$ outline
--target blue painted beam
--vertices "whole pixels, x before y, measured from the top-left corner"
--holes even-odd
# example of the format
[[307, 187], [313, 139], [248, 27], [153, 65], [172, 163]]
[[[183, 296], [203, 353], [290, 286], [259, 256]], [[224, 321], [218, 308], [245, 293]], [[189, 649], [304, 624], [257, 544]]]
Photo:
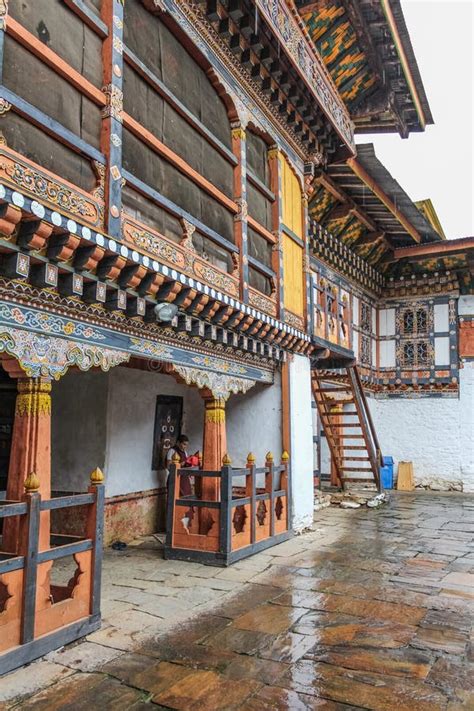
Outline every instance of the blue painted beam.
[[105, 164], [106, 160], [105, 155], [85, 141], [54, 119], [48, 116], [28, 102], [14, 93], [3, 85], [0, 85], [0, 97], [6, 99], [12, 106], [16, 112], [23, 116], [39, 127], [43, 129], [49, 134], [58, 139], [73, 150], [101, 163]]
[[248, 260], [249, 265], [260, 272], [266, 276], [270, 278], [275, 278], [276, 275], [274, 271], [258, 260], [253, 257], [249, 255]]
[[104, 38], [108, 36], [109, 32], [107, 26], [96, 13], [95, 13], [85, 4], [83, 0], [63, 0], [64, 3], [74, 12], [92, 29], [101, 37]]
[[218, 244], [228, 251], [234, 253], [239, 253], [237, 247], [212, 229], [165, 197], [160, 193], [124, 169], [122, 174], [128, 184], [157, 203], [157, 204], [170, 212], [180, 218], [184, 218], [193, 224], [197, 230], [217, 244]]

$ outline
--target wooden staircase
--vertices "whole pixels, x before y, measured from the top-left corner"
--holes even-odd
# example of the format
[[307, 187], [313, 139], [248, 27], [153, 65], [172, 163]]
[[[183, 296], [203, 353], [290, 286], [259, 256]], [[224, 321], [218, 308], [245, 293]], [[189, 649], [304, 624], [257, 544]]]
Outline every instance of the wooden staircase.
[[362, 385], [357, 366], [350, 366], [331, 372], [314, 369], [312, 373], [312, 388], [321, 421], [341, 486], [344, 490], [362, 488], [382, 490], [380, 471], [383, 461], [377, 437]]

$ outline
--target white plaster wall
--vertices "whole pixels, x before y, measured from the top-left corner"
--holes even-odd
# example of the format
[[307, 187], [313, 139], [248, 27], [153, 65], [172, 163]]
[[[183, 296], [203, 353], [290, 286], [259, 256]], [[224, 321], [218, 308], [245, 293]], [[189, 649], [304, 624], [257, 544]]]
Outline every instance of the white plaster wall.
[[395, 366], [396, 358], [396, 340], [380, 340], [380, 368], [389, 368]]
[[295, 354], [289, 364], [290, 425], [291, 441], [291, 483], [292, 505], [292, 529], [297, 531], [311, 525], [313, 521], [313, 510], [314, 490], [312, 464], [313, 460], [312, 441], [311, 385], [310, 362], [308, 358]]
[[275, 381], [273, 385], [256, 385], [245, 394], [239, 394], [231, 395], [227, 403], [226, 410], [227, 440], [228, 452], [235, 468], [245, 467], [247, 456], [251, 451], [255, 456], [257, 467], [264, 466], [266, 452], [272, 451], [276, 463], [280, 463], [282, 450], [282, 412], [281, 389], [281, 377], [279, 371], [275, 375]]
[[106, 496], [112, 496], [156, 488], [165, 484], [165, 473], [151, 470], [156, 397], [161, 394], [182, 396], [184, 400], [182, 432], [188, 435], [190, 441], [189, 452], [193, 452], [202, 449], [202, 435], [204, 411], [203, 401], [197, 389], [179, 384], [170, 376], [122, 367], [118, 367], [110, 371], [107, 418], [107, 443], [105, 463], [106, 483]]
[[449, 332], [449, 309], [448, 304], [434, 304], [434, 328], [435, 332]]
[[109, 374], [101, 371], [78, 372], [70, 371], [57, 382], [52, 384], [52, 487], [54, 491], [77, 492], [86, 492], [89, 483], [90, 472], [97, 467], [104, 468], [106, 444], [106, 420]]
[[379, 312], [379, 326], [380, 336], [390, 336], [395, 335], [395, 309], [391, 308], [392, 309], [381, 309]]
[[435, 337], [434, 341], [435, 345], [435, 366], [449, 366], [450, 360], [450, 342], [448, 336], [444, 337]]
[[460, 371], [460, 424], [461, 477], [463, 482], [463, 491], [474, 493], [474, 362], [470, 361], [463, 364], [464, 366]]
[[[414, 466], [415, 481], [420, 483], [423, 478], [437, 478], [458, 482], [461, 478], [461, 465], [466, 456], [461, 447], [461, 400], [456, 398], [391, 398], [376, 400], [369, 398], [369, 404], [383, 454], [394, 458], [394, 470], [396, 474], [398, 461], [412, 461]], [[473, 394], [474, 388], [471, 383], [470, 407], [474, 406]], [[465, 392], [462, 396], [466, 399], [465, 409], [468, 409], [469, 394]]]
[[460, 316], [473, 315], [474, 313], [474, 295], [463, 295], [459, 297], [458, 304], [458, 313]]

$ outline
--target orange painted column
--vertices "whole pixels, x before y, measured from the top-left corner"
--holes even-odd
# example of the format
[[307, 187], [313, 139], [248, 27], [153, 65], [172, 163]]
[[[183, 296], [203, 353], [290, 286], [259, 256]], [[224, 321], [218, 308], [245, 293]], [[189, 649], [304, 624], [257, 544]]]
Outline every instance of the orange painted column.
[[[222, 398], [216, 398], [210, 391], [206, 390], [201, 392], [205, 402], [205, 412], [203, 442], [203, 470], [220, 471], [221, 469], [224, 456], [227, 452], [225, 408], [225, 400]], [[219, 500], [219, 480], [207, 477], [203, 477], [202, 484], [202, 498], [205, 500]]]
[[[39, 492], [43, 499], [50, 498], [51, 494], [51, 381], [45, 378], [27, 378], [19, 377], [17, 383], [18, 392], [16, 403], [7, 488], [7, 500], [22, 501], [25, 481], [33, 472], [39, 481]], [[4, 519], [3, 550], [13, 553], [18, 553], [20, 542], [20, 521], [17, 517]], [[42, 512], [40, 522], [39, 551], [50, 548], [50, 512]]]

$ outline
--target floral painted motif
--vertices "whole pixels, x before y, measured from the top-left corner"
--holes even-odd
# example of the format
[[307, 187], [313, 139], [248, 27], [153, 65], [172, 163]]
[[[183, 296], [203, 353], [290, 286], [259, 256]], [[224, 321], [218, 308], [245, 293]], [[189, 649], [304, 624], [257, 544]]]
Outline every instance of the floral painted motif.
[[173, 355], [172, 351], [165, 345], [150, 340], [146, 340], [133, 337], [130, 337], [130, 342], [132, 349], [138, 353], [141, 353], [148, 356], [159, 359], [163, 358], [166, 359], [172, 359]]
[[232, 295], [238, 296], [238, 287], [237, 282], [227, 275], [219, 271], [208, 264], [195, 259], [193, 269], [195, 276], [207, 283]]
[[10, 157], [7, 153], [8, 149], [4, 146], [0, 151], [0, 177], [7, 180], [16, 186], [50, 203], [62, 210], [74, 215], [78, 216], [94, 225], [98, 225], [100, 221], [100, 210], [98, 204], [75, 190], [51, 178], [40, 170], [36, 170], [32, 167], [16, 158]]
[[242, 375], [245, 375], [247, 371], [246, 368], [230, 361], [223, 361], [217, 360], [208, 356], [201, 355], [197, 355], [192, 358], [193, 363], [224, 373], [230, 373]]
[[47, 377], [57, 380], [66, 373], [70, 367], [75, 366], [84, 371], [94, 367], [99, 367], [105, 371], [130, 359], [130, 354], [115, 350], [54, 337], [37, 334], [27, 331], [3, 326], [0, 332], [0, 351], [8, 354], [17, 359], [19, 364], [29, 378]]
[[166, 241], [163, 237], [143, 229], [139, 229], [127, 222], [124, 226], [124, 233], [127, 239], [138, 247], [176, 267], [181, 268], [185, 268], [185, 256], [183, 251], [178, 246]]
[[0, 320], [8, 321], [16, 324], [19, 326], [26, 327], [35, 330], [47, 331], [58, 336], [64, 335], [104, 341], [107, 337], [100, 331], [89, 325], [84, 324], [80, 322], [66, 321], [62, 318], [50, 314], [37, 311], [30, 309], [22, 309], [4, 302], [0, 304]]
[[274, 301], [260, 293], [249, 288], [249, 301], [250, 305], [263, 311], [263, 312], [272, 316], [276, 316], [277, 310], [275, 301]]

